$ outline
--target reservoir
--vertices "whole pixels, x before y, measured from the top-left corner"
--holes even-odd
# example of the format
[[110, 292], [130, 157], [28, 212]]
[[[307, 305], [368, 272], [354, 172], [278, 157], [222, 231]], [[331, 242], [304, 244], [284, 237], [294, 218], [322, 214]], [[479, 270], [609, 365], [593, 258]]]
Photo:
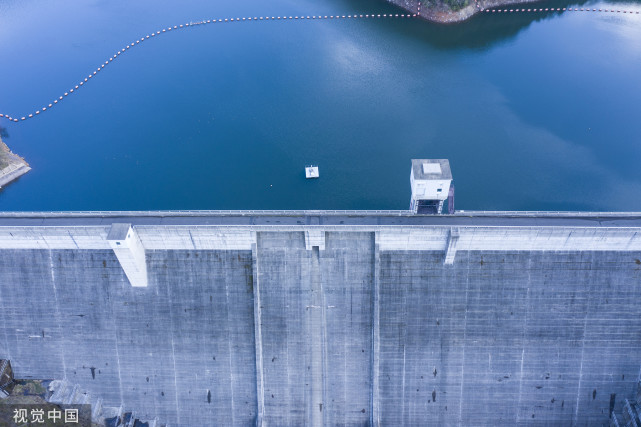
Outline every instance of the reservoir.
[[[641, 211], [641, 19], [641, 15], [570, 12], [537, 13], [480, 14], [458, 25], [441, 25], [415, 19], [247, 21], [199, 26], [154, 38], [122, 55], [91, 81], [51, 110], [21, 124], [0, 120], [10, 136], [3, 140], [32, 166], [31, 172], [0, 191], [0, 210], [301, 209], [408, 209], [411, 158], [449, 158], [459, 209], [494, 210], [544, 210]], [[369, 0], [176, 1], [158, 0], [66, 1], [0, 0], [0, 111], [20, 118], [54, 101], [127, 44], [162, 28], [205, 19], [263, 16], [406, 13], [384, 2]], [[640, 2], [554, 2], [524, 7], [586, 7], [641, 11]], [[323, 173], [319, 179], [305, 180], [304, 165], [317, 164]]]

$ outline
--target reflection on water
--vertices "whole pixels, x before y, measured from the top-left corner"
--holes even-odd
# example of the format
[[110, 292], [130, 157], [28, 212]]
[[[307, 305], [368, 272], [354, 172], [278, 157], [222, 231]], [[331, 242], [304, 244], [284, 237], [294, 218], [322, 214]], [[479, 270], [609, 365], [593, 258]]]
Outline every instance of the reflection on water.
[[[392, 32], [413, 39], [419, 39], [438, 49], [448, 50], [461, 48], [470, 49], [489, 49], [494, 44], [514, 38], [518, 33], [534, 23], [554, 18], [569, 12], [557, 11], [546, 11], [548, 12], [517, 13], [503, 14], [479, 13], [463, 23], [449, 24], [444, 24], [429, 22], [422, 20], [413, 20], [396, 22], [391, 26], [385, 26], [383, 30]], [[588, 0], [574, 1], [552, 0], [546, 1], [505, 6], [507, 8], [555, 8], [581, 7], [589, 3], [594, 3]], [[366, 10], [369, 3], [358, 0], [346, 0], [344, 3], [354, 10]], [[404, 9], [390, 5], [388, 12], [398, 13]]]
[[[552, 12], [496, 15], [481, 14], [460, 25], [442, 25], [412, 19], [315, 22], [259, 22], [200, 27], [158, 38], [122, 56], [77, 94], [31, 122], [7, 125], [13, 150], [26, 157], [34, 169], [19, 182], [0, 194], [0, 209], [317, 209], [406, 209], [409, 196], [408, 171], [411, 158], [449, 158], [457, 185], [457, 204], [463, 209], [542, 209], [641, 210], [641, 182], [638, 107], [641, 103], [641, 57], [637, 43], [640, 17]], [[269, 4], [255, 0], [234, 4], [193, 0], [182, 2], [142, 0], [89, 3], [79, 0], [44, 3], [0, 1], [0, 55], [5, 63], [0, 81], [0, 110], [16, 114], [53, 99], [124, 44], [155, 29], [193, 19], [270, 14], [397, 13], [395, 6], [363, 0], [275, 0]], [[323, 173], [314, 183], [304, 179], [303, 166], [318, 163]], [[545, 7], [570, 7], [578, 3], [546, 2]]]

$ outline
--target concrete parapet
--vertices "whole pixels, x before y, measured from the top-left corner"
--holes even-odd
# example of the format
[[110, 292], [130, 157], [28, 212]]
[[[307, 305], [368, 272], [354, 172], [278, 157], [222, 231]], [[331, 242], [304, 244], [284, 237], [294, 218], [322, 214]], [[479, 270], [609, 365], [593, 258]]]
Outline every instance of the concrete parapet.
[[110, 247], [106, 239], [108, 231], [108, 227], [0, 227], [0, 249], [70, 249], [74, 250], [81, 249], [85, 250], [88, 249], [94, 250], [109, 249]]
[[135, 227], [146, 250], [194, 249], [199, 250], [250, 250], [255, 242], [255, 233], [248, 229], [224, 227], [198, 226], [141, 226]]
[[146, 287], [148, 282], [145, 254], [145, 250], [141, 243], [137, 233], [132, 229], [131, 224], [119, 223], [112, 224], [112, 226], [107, 237], [109, 243], [120, 263], [131, 285], [135, 287]]
[[[145, 250], [251, 250], [257, 232], [299, 233], [304, 240], [306, 249], [317, 246], [324, 251], [327, 232], [376, 232], [381, 251], [447, 251], [450, 240], [450, 230], [457, 229], [460, 234], [455, 246], [458, 251], [492, 250], [577, 251], [626, 251], [641, 250], [641, 227], [519, 227], [497, 226], [396, 226], [357, 225], [297, 226], [238, 226], [203, 225], [193, 226], [149, 226], [142, 225], [134, 227], [140, 243]], [[42, 227], [36, 226], [0, 227], [0, 249], [108, 249], [112, 247], [107, 238], [110, 228], [106, 226]], [[285, 247], [289, 244], [286, 238], [280, 243]]]
[[[603, 228], [581, 227], [572, 228], [560, 227], [457, 227], [459, 236], [456, 243], [456, 250], [476, 251], [493, 250], [526, 251], [629, 251], [641, 249], [641, 228]], [[407, 227], [391, 228], [379, 232], [379, 243], [382, 251], [397, 251], [418, 250], [447, 251], [450, 240], [449, 228], [440, 227], [411, 228]]]
[[445, 251], [447, 247], [448, 233], [448, 228], [413, 229], [408, 227], [406, 228], [401, 228], [382, 230], [377, 233], [377, 241], [381, 251], [416, 250], [422, 250]]

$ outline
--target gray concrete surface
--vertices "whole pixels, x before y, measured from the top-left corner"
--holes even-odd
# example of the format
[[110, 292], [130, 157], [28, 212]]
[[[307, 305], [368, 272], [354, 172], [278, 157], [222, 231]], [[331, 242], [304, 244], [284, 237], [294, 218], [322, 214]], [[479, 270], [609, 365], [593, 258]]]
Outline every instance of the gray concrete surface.
[[0, 189], [30, 171], [31, 167], [23, 163], [13, 163], [8, 166], [0, 171]]
[[[641, 320], [638, 304], [641, 293], [641, 224], [635, 215], [548, 217], [552, 226], [536, 225], [547, 218], [512, 217], [519, 225], [500, 215], [414, 219], [400, 215], [354, 215], [361, 224], [344, 225], [353, 215], [321, 215], [318, 225], [309, 224], [315, 215], [293, 213], [234, 215], [132, 217], [118, 213], [112, 216], [1, 216], [0, 221], [0, 358], [11, 359], [16, 377], [65, 379], [103, 398], [105, 406], [120, 406], [150, 420], [155, 417], [174, 426], [207, 425], [408, 425], [608, 425], [611, 397], [615, 395], [613, 411], [622, 412], [624, 399], [634, 398], [641, 359]], [[112, 222], [132, 223], [145, 250], [148, 287], [132, 287], [106, 238]], [[452, 264], [444, 264], [453, 219], [459, 235]], [[142, 225], [147, 219], [163, 222], [168, 218], [200, 224]], [[408, 223], [382, 225], [399, 219]], [[203, 225], [209, 220], [228, 224]], [[285, 219], [301, 224], [283, 225]]]

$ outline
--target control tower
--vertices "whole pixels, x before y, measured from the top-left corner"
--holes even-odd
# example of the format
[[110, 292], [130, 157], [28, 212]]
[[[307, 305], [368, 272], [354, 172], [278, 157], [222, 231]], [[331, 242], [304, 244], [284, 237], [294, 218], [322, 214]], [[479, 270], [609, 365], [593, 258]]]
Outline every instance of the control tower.
[[452, 182], [452, 176], [448, 159], [412, 159], [412, 167], [410, 179], [412, 191], [410, 209], [414, 214], [441, 214], [444, 202], [450, 195], [453, 199], [453, 194], [449, 195]]

